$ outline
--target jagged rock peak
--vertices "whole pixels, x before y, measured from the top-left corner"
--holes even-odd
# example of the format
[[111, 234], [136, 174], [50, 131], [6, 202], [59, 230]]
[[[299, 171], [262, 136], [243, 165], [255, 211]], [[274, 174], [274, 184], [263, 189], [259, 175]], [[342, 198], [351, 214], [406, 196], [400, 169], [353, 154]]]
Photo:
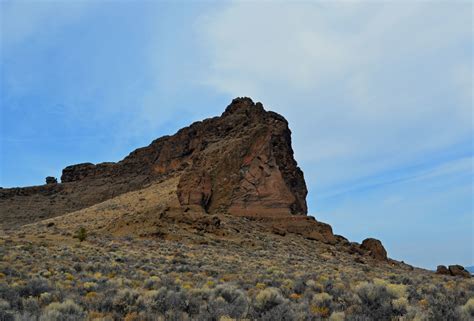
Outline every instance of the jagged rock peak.
[[226, 117], [233, 116], [235, 117], [244, 115], [248, 118], [259, 121], [262, 121], [267, 118], [271, 118], [288, 124], [287, 120], [284, 117], [277, 113], [272, 111], [266, 111], [262, 103], [258, 102], [254, 103], [252, 99], [248, 97], [238, 97], [233, 99], [231, 103], [227, 107], [221, 117]]
[[262, 104], [259, 101], [256, 105], [251, 98], [247, 97], [238, 97], [234, 99], [233, 99], [231, 103], [227, 107], [223, 115], [224, 116], [237, 113], [249, 113], [261, 114], [265, 111]]

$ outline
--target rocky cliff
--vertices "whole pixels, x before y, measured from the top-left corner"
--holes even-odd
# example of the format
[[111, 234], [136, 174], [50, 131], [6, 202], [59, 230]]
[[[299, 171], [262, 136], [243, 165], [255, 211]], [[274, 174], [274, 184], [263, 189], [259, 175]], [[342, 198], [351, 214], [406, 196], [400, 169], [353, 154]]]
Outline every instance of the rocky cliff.
[[286, 120], [275, 112], [266, 111], [260, 103], [254, 103], [250, 98], [238, 98], [233, 100], [221, 116], [195, 123], [178, 131], [175, 135], [159, 138], [146, 147], [135, 150], [120, 162], [95, 164], [87, 163], [69, 166], [64, 168], [59, 185], [49, 178], [47, 185], [23, 188], [0, 189], [0, 208], [4, 224], [9, 225], [23, 224], [81, 209], [114, 197], [172, 177], [180, 176], [177, 193], [181, 206], [199, 208], [208, 213], [228, 212], [235, 215], [252, 216], [305, 215], [307, 211], [306, 198], [307, 191], [302, 172], [294, 159], [291, 144], [291, 133]]

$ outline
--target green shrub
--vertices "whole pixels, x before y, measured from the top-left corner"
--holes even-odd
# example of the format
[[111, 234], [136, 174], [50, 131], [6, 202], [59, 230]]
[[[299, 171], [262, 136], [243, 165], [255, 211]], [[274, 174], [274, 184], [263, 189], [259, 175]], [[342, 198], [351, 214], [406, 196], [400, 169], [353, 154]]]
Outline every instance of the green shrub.
[[81, 242], [85, 241], [87, 237], [87, 232], [85, 228], [84, 227], [80, 227], [78, 231], [77, 229], [75, 236], [74, 234], [74, 238], [76, 238]]

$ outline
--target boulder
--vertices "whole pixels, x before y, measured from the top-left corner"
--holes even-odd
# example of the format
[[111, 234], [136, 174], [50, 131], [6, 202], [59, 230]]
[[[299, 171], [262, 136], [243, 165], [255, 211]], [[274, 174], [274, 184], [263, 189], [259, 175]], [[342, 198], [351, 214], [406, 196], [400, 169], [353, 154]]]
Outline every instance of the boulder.
[[45, 182], [46, 180], [46, 184], [57, 184], [57, 182], [58, 182], [56, 178], [51, 176], [47, 176], [49, 177], [46, 177]]
[[467, 278], [470, 278], [471, 276], [471, 275], [463, 266], [459, 265], [450, 265], [449, 268], [450, 274], [453, 276], [459, 276]]
[[380, 240], [379, 240], [372, 238], [368, 238], [363, 241], [361, 245], [361, 249], [368, 251], [370, 255], [374, 258], [378, 260], [387, 260], [387, 253]]
[[450, 271], [449, 270], [446, 266], [442, 265], [438, 265], [437, 267], [436, 274], [445, 275], [451, 275]]

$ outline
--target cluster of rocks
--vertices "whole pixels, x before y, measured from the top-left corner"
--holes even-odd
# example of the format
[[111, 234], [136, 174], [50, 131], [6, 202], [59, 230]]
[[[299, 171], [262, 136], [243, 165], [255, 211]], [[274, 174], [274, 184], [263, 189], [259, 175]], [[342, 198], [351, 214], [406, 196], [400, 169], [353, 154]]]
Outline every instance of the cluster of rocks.
[[463, 277], [470, 278], [471, 276], [470, 272], [466, 270], [463, 266], [459, 265], [451, 265], [447, 267], [443, 265], [439, 265], [436, 270], [436, 274], [454, 276], [459, 276]]

